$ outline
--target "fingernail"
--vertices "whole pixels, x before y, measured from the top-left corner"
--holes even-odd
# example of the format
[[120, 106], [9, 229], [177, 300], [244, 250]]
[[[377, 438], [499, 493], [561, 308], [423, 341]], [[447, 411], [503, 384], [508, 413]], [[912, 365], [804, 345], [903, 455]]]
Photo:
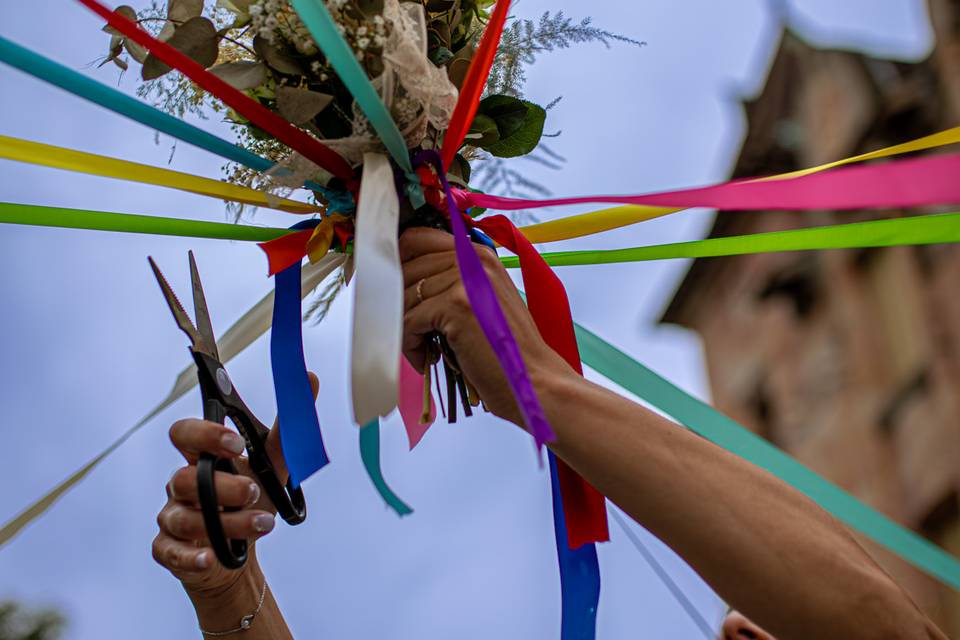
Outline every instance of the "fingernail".
[[195, 564], [198, 569], [207, 569], [210, 565], [210, 552], [205, 550], [197, 554], [195, 561]]
[[249, 486], [249, 495], [248, 500], [246, 504], [249, 505], [256, 503], [260, 499], [261, 492], [258, 484], [252, 481]]
[[242, 454], [245, 448], [243, 439], [238, 435], [231, 432], [227, 432], [220, 438], [221, 446], [226, 450], [235, 454]]
[[270, 531], [274, 528], [275, 522], [274, 516], [267, 514], [258, 514], [253, 519], [253, 526], [254, 530], [260, 533], [265, 533]]

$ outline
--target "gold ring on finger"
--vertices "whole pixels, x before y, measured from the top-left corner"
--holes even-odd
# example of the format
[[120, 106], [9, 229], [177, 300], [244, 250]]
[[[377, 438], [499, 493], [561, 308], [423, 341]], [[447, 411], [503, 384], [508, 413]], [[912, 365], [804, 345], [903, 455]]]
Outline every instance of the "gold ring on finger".
[[416, 286], [416, 293], [419, 303], [423, 303], [424, 299], [422, 289], [423, 285], [425, 281], [425, 278], [421, 278], [418, 282]]

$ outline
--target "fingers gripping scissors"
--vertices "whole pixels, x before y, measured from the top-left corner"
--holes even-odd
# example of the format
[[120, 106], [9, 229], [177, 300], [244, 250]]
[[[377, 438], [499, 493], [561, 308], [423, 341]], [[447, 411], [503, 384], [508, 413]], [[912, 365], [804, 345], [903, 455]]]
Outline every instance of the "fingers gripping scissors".
[[[178, 326], [192, 341], [190, 350], [196, 365], [203, 406], [203, 419], [223, 424], [228, 416], [244, 439], [250, 468], [281, 516], [288, 524], [295, 525], [304, 521], [306, 516], [305, 499], [301, 489], [281, 482], [266, 450], [266, 441], [269, 429], [256, 418], [240, 397], [219, 357], [211, 322], [194, 256], [191, 250], [189, 256], [196, 325], [191, 320], [152, 258], [148, 259], [169, 307]], [[230, 460], [203, 453], [197, 463], [198, 493], [207, 535], [220, 563], [227, 568], [234, 569], [244, 566], [247, 556], [247, 540], [227, 539], [220, 518], [220, 511], [214, 481], [214, 471], [221, 471], [234, 474], [238, 472]]]

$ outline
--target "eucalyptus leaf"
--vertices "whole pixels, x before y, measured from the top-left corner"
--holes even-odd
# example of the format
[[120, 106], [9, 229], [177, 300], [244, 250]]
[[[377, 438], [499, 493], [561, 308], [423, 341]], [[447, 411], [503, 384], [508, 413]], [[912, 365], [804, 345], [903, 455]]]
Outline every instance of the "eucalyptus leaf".
[[162, 28], [158, 34], [157, 39], [163, 42], [169, 41], [173, 36], [176, 30], [177, 25], [173, 22], [167, 21]]
[[[113, 11], [134, 22], [138, 22], [138, 17], [136, 11], [128, 5], [120, 5]], [[122, 35], [121, 33], [108, 24], [103, 27], [103, 31], [112, 35], [117, 36]]]
[[450, 61], [447, 66], [447, 75], [452, 84], [460, 90], [464, 81], [471, 62], [475, 53], [475, 48], [468, 44], [461, 48]]
[[148, 50], [139, 44], [128, 39], [124, 39], [124, 47], [133, 59], [142, 64], [144, 63], [149, 54]]
[[277, 110], [287, 120], [295, 124], [302, 124], [311, 120], [331, 103], [333, 96], [304, 89], [282, 86], [276, 90]]
[[[176, 28], [175, 32], [168, 42], [171, 46], [184, 54], [205, 68], [209, 67], [215, 63], [219, 53], [219, 39], [214, 25], [209, 19], [202, 17], [195, 17]], [[158, 78], [169, 72], [171, 68], [150, 53], [145, 60], [142, 71], [142, 76], [145, 81]]]
[[208, 70], [214, 75], [218, 77], [238, 90], [247, 90], [256, 88], [265, 82], [267, 77], [267, 69], [263, 63], [250, 61], [225, 62], [214, 66]]
[[177, 23], [185, 23], [194, 18], [201, 16], [204, 6], [204, 0], [168, 0], [167, 18], [172, 22]]
[[306, 75], [306, 71], [304, 67], [297, 58], [288, 52], [271, 43], [258, 34], [253, 41], [253, 46], [256, 53], [270, 68], [282, 74], [299, 76]]
[[457, 182], [462, 186], [466, 188], [470, 180], [472, 169], [470, 163], [459, 153], [455, 155], [454, 160], [448, 171], [448, 179], [453, 182]]
[[428, 25], [428, 31], [436, 37], [438, 42], [445, 47], [449, 47], [451, 42], [451, 33], [449, 25], [443, 20], [435, 20]]

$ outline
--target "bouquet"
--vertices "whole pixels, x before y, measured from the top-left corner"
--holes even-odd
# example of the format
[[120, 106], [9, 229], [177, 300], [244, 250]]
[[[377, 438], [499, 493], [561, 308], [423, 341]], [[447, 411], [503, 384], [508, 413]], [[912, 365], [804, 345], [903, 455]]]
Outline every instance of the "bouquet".
[[[290, 0], [220, 0], [213, 6], [201, 0], [169, 0], [164, 8], [155, 4], [140, 13], [126, 4], [115, 9], [214, 74], [338, 154], [360, 176], [366, 155], [386, 152], [384, 133], [376, 127], [331, 58]], [[391, 149], [398, 181], [407, 178], [407, 190], [402, 189], [397, 220], [378, 220], [377, 225], [396, 225], [395, 235], [410, 226], [451, 227], [438, 179], [422, 166], [413, 178], [403, 158], [440, 148], [495, 0], [325, 0], [323, 4], [348, 52], [368, 80], [400, 135], [402, 150]], [[238, 164], [225, 167], [228, 182], [261, 189], [279, 199], [306, 184], [322, 212], [306, 247], [311, 262], [322, 260], [329, 251], [352, 254], [357, 234], [356, 186], [301, 155], [170, 67], [110, 25], [104, 26], [111, 37], [106, 60], [126, 71], [130, 58], [141, 65], [140, 94], [179, 117], [214, 110], [231, 122], [241, 146], [274, 162], [274, 169], [263, 173]], [[592, 26], [589, 18], [575, 23], [561, 13], [542, 15], [539, 21], [514, 20], [505, 28], [480, 102], [458, 149], [444, 168], [447, 183], [469, 190], [474, 167], [479, 169], [483, 190], [505, 185], [510, 196], [518, 189], [546, 190], [501, 163], [501, 159], [530, 155], [541, 143], [548, 108], [524, 99], [521, 93], [526, 68], [539, 53], [581, 42], [615, 40], [643, 44]], [[479, 399], [458, 371], [455, 358], [439, 337], [435, 349], [448, 377], [449, 408], [459, 398], [467, 415]], [[349, 260], [306, 313], [321, 319], [335, 296], [344, 287], [353, 266]], [[370, 411], [356, 411], [359, 422], [371, 418]], [[230, 205], [239, 220], [243, 205]], [[375, 412], [382, 413], [391, 403], [386, 399]], [[381, 276], [377, 286], [388, 286]], [[469, 215], [483, 213], [475, 207]]]

